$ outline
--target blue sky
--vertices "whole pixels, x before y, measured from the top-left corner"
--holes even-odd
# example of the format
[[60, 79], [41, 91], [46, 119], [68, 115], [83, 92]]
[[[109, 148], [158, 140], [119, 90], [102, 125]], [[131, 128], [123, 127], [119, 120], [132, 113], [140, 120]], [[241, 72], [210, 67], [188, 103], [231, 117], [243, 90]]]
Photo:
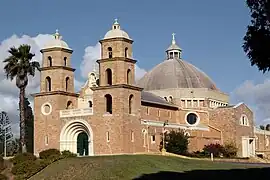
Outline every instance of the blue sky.
[[95, 46], [110, 28], [114, 18], [118, 18], [122, 28], [129, 34], [134, 41], [134, 56], [138, 61], [139, 67], [148, 70], [157, 64], [163, 61], [165, 57], [165, 50], [169, 45], [171, 41], [171, 34], [175, 31], [177, 43], [183, 50], [183, 58], [187, 61], [193, 64], [208, 74], [222, 91], [230, 93], [243, 84], [248, 79], [251, 83], [253, 88], [259, 83], [263, 83], [268, 77], [268, 73], [263, 75], [256, 67], [251, 67], [249, 62], [242, 49], [242, 40], [250, 20], [249, 12], [244, 0], [228, 0], [224, 1], [210, 0], [201, 1], [195, 0], [171, 0], [161, 1], [162, 0], [135, 1], [114, 0], [92, 1], [87, 0], [69, 1], [60, 0], [32, 1], [28, 0], [20, 1], [10, 1], [6, 0], [1, 2], [0, 11], [0, 20], [1, 24], [0, 33], [0, 42], [11, 37], [14, 34], [21, 36], [26, 34], [32, 37], [42, 34], [47, 34], [54, 33], [55, 29], [59, 29], [65, 40], [74, 51], [72, 60], [73, 66], [78, 69], [76, 73], [77, 77], [81, 79], [79, 70], [80, 64], [83, 58], [85, 48], [89, 46]]

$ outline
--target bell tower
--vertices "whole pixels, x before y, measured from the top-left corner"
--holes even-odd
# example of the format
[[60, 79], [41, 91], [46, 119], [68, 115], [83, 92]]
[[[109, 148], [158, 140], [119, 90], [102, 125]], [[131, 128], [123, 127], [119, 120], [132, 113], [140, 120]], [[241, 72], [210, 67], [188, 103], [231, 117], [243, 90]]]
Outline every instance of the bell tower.
[[[105, 154], [113, 152], [114, 153], [132, 153], [135, 149], [136, 134], [138, 138], [140, 134], [140, 118], [141, 96], [142, 88], [135, 86], [135, 67], [136, 61], [132, 57], [132, 47], [133, 41], [126, 32], [121, 29], [120, 25], [116, 19], [111, 28], [105, 35], [103, 39], [99, 41], [101, 45], [101, 59], [97, 60], [99, 67], [99, 87], [92, 87], [93, 93], [93, 105], [94, 113], [101, 117], [100, 121], [105, 122], [112, 125], [110, 126], [105, 126], [106, 132], [109, 133], [110, 141], [106, 141], [107, 134], [105, 136], [105, 132], [100, 132], [100, 137], [104, 137], [106, 144], [104, 148], [104, 152], [99, 152]], [[111, 144], [116, 145], [114, 149], [108, 149], [106, 152], [106, 148]]]
[[59, 140], [60, 142], [61, 123], [60, 110], [76, 108], [77, 104], [77, 100], [78, 94], [74, 93], [74, 71], [76, 70], [71, 67], [71, 57], [73, 50], [69, 48], [66, 42], [62, 40], [62, 37], [59, 33], [57, 29], [53, 39], [54, 40], [49, 41], [40, 52], [42, 53], [42, 59], [40, 77], [40, 93], [33, 94], [34, 98], [34, 115], [35, 119], [34, 124], [34, 152], [37, 156], [40, 151], [47, 149], [54, 148], [59, 149], [60, 147]]

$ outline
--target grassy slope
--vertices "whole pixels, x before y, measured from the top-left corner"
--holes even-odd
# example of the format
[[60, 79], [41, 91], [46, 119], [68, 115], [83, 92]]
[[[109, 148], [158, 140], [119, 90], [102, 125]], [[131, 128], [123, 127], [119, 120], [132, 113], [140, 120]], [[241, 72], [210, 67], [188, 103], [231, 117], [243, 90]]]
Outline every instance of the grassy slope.
[[208, 170], [213, 169], [230, 169], [247, 168], [242, 165], [236, 165], [221, 163], [215, 163], [207, 161], [193, 160], [184, 159], [176, 157], [159, 156], [151, 155], [120, 155], [118, 156], [111, 156], [89, 157], [85, 157], [65, 159], [58, 161], [46, 168], [41, 172], [30, 179], [31, 180], [71, 180], [69, 179], [80, 180], [90, 179], [92, 180], [96, 179], [100, 180], [107, 179], [120, 179], [126, 180], [135, 178], [140, 176], [144, 174], [156, 173], [160, 171], [172, 171], [176, 172], [187, 171], [198, 169]]

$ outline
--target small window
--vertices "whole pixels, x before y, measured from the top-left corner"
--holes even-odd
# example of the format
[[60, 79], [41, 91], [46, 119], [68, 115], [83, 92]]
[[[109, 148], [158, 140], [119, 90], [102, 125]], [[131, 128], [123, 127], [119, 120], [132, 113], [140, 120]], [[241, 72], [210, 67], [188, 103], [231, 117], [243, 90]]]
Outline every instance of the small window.
[[93, 106], [92, 101], [88, 101], [88, 104], [90, 108]]
[[135, 132], [131, 131], [131, 142], [134, 142], [134, 133]]
[[108, 131], [107, 130], [106, 135], [107, 142], [110, 142], [110, 135]]
[[48, 146], [48, 140], [49, 142], [48, 136], [47, 134], [45, 137], [45, 145]]
[[189, 125], [196, 125], [194, 124], [198, 123], [198, 116], [194, 113], [189, 113], [187, 116], [186, 120]]
[[125, 51], [125, 56], [127, 59], [128, 55], [128, 48], [126, 46]]
[[160, 110], [158, 110], [158, 117], [160, 117]]
[[46, 86], [47, 87], [45, 87], [47, 92], [50, 92], [51, 90], [51, 79], [48, 75], [48, 77], [46, 77], [46, 82], [45, 80]]
[[67, 109], [72, 109], [73, 106], [72, 101], [68, 101], [67, 104], [66, 110]]
[[67, 66], [67, 57], [64, 57], [64, 66]]
[[69, 77], [66, 77], [65, 82], [65, 86], [67, 92], [69, 89]]
[[112, 72], [110, 68], [109, 67], [106, 71], [106, 77], [107, 85], [112, 85]]
[[127, 84], [131, 84], [131, 70], [129, 68], [127, 71]]
[[110, 114], [112, 114], [112, 96], [110, 94], [106, 94], [105, 97], [105, 99], [106, 103], [105, 101], [106, 105], [106, 112]]
[[146, 109], [146, 113], [148, 116], [150, 112], [148, 111], [150, 111], [148, 107]]
[[129, 98], [129, 114], [132, 114], [133, 112], [134, 104], [133, 106], [134, 101], [133, 103], [134, 96], [132, 95], [130, 95]]
[[111, 58], [113, 57], [112, 50], [112, 48], [110, 47], [108, 47], [108, 57]]
[[167, 97], [165, 97], [164, 98], [167, 102]]
[[173, 97], [171, 96], [169, 96], [169, 102], [173, 102]]
[[48, 58], [48, 66], [51, 67], [52, 65], [52, 57], [50, 55]]
[[152, 135], [151, 138], [151, 143], [155, 143], [155, 135]]
[[248, 119], [246, 115], [242, 115], [240, 119], [240, 125], [246, 126], [250, 126], [249, 125]]

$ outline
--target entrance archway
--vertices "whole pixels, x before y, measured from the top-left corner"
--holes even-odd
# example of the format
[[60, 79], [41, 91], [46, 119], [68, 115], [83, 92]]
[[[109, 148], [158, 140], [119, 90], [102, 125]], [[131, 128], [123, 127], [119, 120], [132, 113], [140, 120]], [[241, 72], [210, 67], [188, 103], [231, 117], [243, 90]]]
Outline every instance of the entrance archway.
[[77, 139], [77, 154], [80, 156], [88, 156], [89, 154], [89, 144], [88, 135], [84, 132], [82, 132], [78, 134]]
[[73, 120], [69, 122], [62, 128], [62, 130], [60, 136], [60, 151], [68, 150], [81, 156], [85, 155], [86, 156], [90, 155], [94, 155], [93, 146], [93, 134], [92, 130], [90, 126], [86, 121], [82, 120]]

